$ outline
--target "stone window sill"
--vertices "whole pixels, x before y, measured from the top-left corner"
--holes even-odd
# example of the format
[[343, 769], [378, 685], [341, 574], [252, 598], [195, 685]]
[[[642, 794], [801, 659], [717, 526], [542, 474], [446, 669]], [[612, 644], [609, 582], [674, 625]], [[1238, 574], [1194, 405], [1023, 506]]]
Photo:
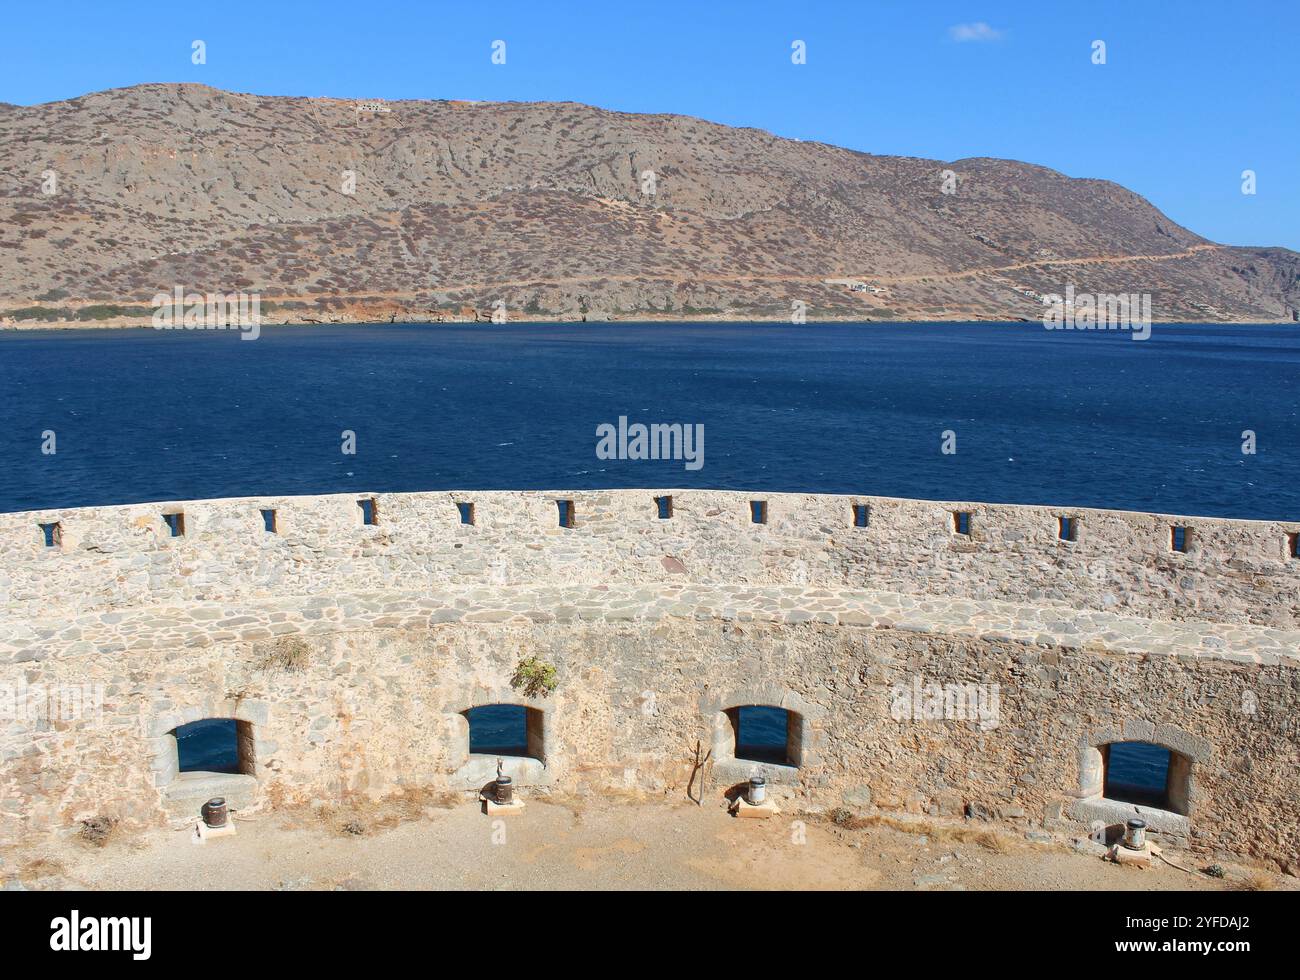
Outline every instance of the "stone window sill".
[[1146, 821], [1149, 831], [1187, 837], [1190, 832], [1190, 819], [1186, 815], [1148, 806], [1096, 796], [1076, 801], [1070, 807], [1070, 817], [1085, 823], [1100, 820], [1108, 826], [1125, 823], [1128, 819], [1139, 818]]
[[785, 764], [768, 763], [734, 758], [716, 762], [711, 774], [713, 778], [727, 782], [739, 782], [748, 780], [751, 776], [758, 775], [763, 776], [769, 785], [787, 785], [796, 784], [800, 781], [799, 767]]
[[453, 778], [457, 783], [473, 789], [479, 789], [496, 778], [498, 758], [502, 763], [502, 774], [510, 777], [514, 786], [518, 787], [550, 784], [552, 780], [544, 763], [533, 757], [501, 756], [486, 754], [470, 754], [466, 763], [455, 771]]

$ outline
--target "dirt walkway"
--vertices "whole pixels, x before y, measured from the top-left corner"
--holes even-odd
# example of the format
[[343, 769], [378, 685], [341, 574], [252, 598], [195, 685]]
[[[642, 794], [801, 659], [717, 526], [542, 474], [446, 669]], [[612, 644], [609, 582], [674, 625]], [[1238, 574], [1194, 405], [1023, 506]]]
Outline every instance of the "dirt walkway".
[[[113, 838], [101, 847], [71, 840], [35, 853], [4, 852], [0, 872], [7, 888], [368, 890], [373, 889], [859, 889], [948, 890], [1073, 889], [1140, 890], [1297, 887], [1298, 881], [1231, 866], [1224, 881], [1164, 866], [1144, 871], [1111, 865], [1062, 836], [1050, 842], [1027, 840], [1024, 833], [983, 824], [945, 827], [920, 823], [903, 829], [878, 823], [851, 830], [821, 816], [784, 814], [767, 822], [734, 820], [721, 807], [583, 800], [570, 806], [532, 801], [524, 811], [497, 822], [468, 801], [398, 814], [374, 808], [352, 812], [289, 812], [239, 821], [237, 836], [195, 846], [186, 831], [157, 831], [131, 838]], [[1198, 868], [1194, 856], [1170, 853], [1177, 863]]]
[[[954, 271], [932, 271], [905, 274], [847, 273], [790, 274], [775, 272], [750, 274], [740, 273], [697, 273], [681, 277], [680, 281], [719, 283], [795, 283], [825, 284], [829, 280], [856, 280], [895, 284], [965, 280], [1032, 268], [1083, 265], [1099, 265], [1173, 261], [1188, 258], [1202, 251], [1225, 249], [1222, 244], [1204, 243], [1189, 247], [1181, 252], [1138, 255], [1106, 255], [1028, 260], [1000, 266], [979, 267]], [[596, 282], [633, 284], [645, 280], [646, 274], [642, 272], [622, 275], [599, 273], [576, 277], [532, 277], [522, 280], [442, 283], [430, 289], [446, 293], [477, 292], [492, 289], [574, 286], [589, 285]], [[367, 291], [360, 293], [322, 293], [307, 297], [297, 293], [259, 293], [261, 301], [280, 303], [308, 299], [352, 302], [377, 300], [405, 304], [417, 304], [423, 294], [395, 291]], [[80, 328], [88, 328], [106, 324], [99, 322], [59, 321], [52, 323], [40, 323], [38, 328], [47, 329], [65, 325]], [[60, 304], [60, 308], [75, 309], [102, 304], [102, 299], [89, 300], [70, 300]], [[119, 301], [122, 305], [140, 304], [136, 301], [123, 299]]]

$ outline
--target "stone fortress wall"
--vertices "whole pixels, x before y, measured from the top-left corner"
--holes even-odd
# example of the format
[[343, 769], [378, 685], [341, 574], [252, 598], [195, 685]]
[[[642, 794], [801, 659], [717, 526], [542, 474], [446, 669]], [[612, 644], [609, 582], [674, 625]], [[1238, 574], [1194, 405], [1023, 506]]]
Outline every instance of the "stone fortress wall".
[[[466, 708], [499, 702], [530, 707], [530, 755], [505, 762], [526, 793], [719, 794], [757, 770], [798, 804], [976, 816], [1054, 830], [1144, 815], [1155, 830], [1202, 852], [1246, 855], [1296, 872], [1300, 862], [1300, 559], [1293, 557], [1299, 525], [1072, 509], [817, 495], [623, 490], [617, 491], [364, 494], [163, 503], [0, 515], [0, 693], [85, 690], [97, 709], [71, 718], [29, 710], [0, 715], [0, 844], [75, 829], [77, 821], [102, 813], [144, 826], [189, 813], [217, 789], [245, 809], [408, 791], [474, 791], [493, 775], [496, 760], [469, 754]], [[1120, 741], [1152, 741], [1172, 750], [1168, 799], [1145, 807], [1107, 795], [1107, 746]], [[174, 729], [190, 720], [237, 718], [244, 772], [207, 781], [178, 771]], [[790, 711], [790, 755], [783, 766], [734, 758], [733, 709], [753, 703]], [[510, 683], [516, 664], [532, 655], [556, 666], [558, 686], [548, 697], [526, 697]], [[938, 717], [924, 717], [917, 695], [946, 684]], [[961, 715], [960, 692], [980, 692], [989, 716]], [[765, 501], [765, 523], [752, 523], [751, 501]], [[572, 527], [561, 526], [560, 501], [572, 501]], [[1074, 518], [1074, 540], [1062, 540], [1060, 517]], [[456, 503], [473, 504], [472, 524], [463, 524]], [[365, 525], [361, 501], [373, 502], [374, 525]], [[670, 516], [660, 517], [656, 497], [671, 497]], [[1174, 528], [1182, 528], [1186, 551], [1173, 550]], [[714, 755], [697, 773], [696, 748]], [[969, 534], [958, 533], [958, 514], [969, 514]]]
[[[1288, 541], [1300, 524], [1177, 517], [1129, 512], [859, 497], [679, 490], [675, 491], [469, 492], [366, 494], [164, 503], [0, 515], [0, 608], [30, 617], [202, 599], [311, 594], [326, 588], [353, 591], [415, 590], [436, 586], [549, 584], [570, 585], [688, 581], [693, 583], [846, 587], [1121, 611], [1152, 618], [1195, 619], [1286, 627], [1300, 626], [1300, 565], [1288, 553]], [[62, 547], [46, 549], [38, 523], [61, 522]], [[574, 500], [575, 528], [559, 528], [556, 500]], [[363, 527], [358, 499], [376, 499], [380, 523]], [[1059, 516], [1077, 517], [1077, 541], [1059, 540]], [[163, 513], [184, 513], [185, 535], [171, 538]], [[1186, 553], [1169, 548], [1174, 524], [1189, 527]], [[767, 524], [751, 524], [750, 500], [768, 501]], [[955, 535], [952, 514], [971, 513], [971, 535]], [[457, 501], [474, 503], [474, 526], [459, 524]], [[655, 497], [672, 498], [672, 518], [656, 519]], [[276, 509], [277, 534], [265, 533], [260, 509]], [[852, 526], [854, 504], [868, 506], [868, 527]]]

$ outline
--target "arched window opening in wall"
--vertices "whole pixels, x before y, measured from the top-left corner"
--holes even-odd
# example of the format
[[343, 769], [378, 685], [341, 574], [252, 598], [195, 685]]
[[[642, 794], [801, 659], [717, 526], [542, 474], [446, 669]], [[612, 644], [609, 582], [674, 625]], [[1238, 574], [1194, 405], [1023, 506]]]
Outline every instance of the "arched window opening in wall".
[[1184, 815], [1188, 814], [1191, 778], [1191, 760], [1163, 746], [1141, 741], [1111, 743], [1101, 747], [1103, 770], [1103, 795], [1105, 799], [1150, 807]]
[[254, 741], [251, 723], [232, 719], [204, 719], [177, 727], [172, 733], [176, 741], [178, 772], [183, 773], [254, 774]]
[[473, 707], [463, 712], [469, 726], [469, 754], [474, 755], [486, 755], [531, 758], [544, 762], [544, 716], [540, 710], [516, 704], [494, 704]]
[[801, 764], [802, 718], [797, 713], [777, 707], [765, 705], [746, 705], [727, 709], [726, 713], [731, 723], [734, 736], [734, 758], [738, 760], [796, 767]]

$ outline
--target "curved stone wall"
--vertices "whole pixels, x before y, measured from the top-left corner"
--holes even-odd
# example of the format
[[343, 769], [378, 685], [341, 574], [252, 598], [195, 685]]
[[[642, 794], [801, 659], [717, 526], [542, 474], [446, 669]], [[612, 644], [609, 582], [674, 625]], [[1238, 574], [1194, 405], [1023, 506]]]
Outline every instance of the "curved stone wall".
[[[672, 517], [658, 519], [652, 491], [375, 495], [378, 525], [363, 526], [358, 495], [132, 506], [1, 517], [0, 684], [29, 701], [0, 722], [0, 841], [65, 830], [101, 812], [144, 825], [194, 811], [204, 790], [177, 774], [173, 729], [189, 721], [218, 716], [240, 720], [251, 770], [222, 789], [244, 808], [416, 789], [471, 792], [488, 780], [495, 761], [469, 755], [464, 709], [487, 703], [524, 703], [540, 712], [542, 758], [506, 761], [526, 793], [608, 791], [715, 797], [760, 767], [779, 792], [811, 806], [845, 805], [997, 819], [1051, 828], [1118, 822], [1139, 808], [1106, 799], [1099, 767], [1105, 744], [1137, 740], [1161, 743], [1189, 761], [1186, 784], [1168, 810], [1145, 809], [1155, 829], [1199, 850], [1250, 855], [1293, 870], [1300, 847], [1300, 672], [1296, 562], [1285, 551], [1290, 526], [1078, 510], [1078, 541], [1057, 540], [1058, 510], [858, 498], [672, 491]], [[788, 708], [801, 722], [798, 767], [734, 760], [725, 710], [754, 702]], [[510, 685], [515, 666], [532, 655], [557, 666], [557, 688], [549, 697], [527, 698]], [[32, 711], [38, 693], [83, 691], [80, 711]], [[1167, 552], [1170, 523], [1191, 528], [1189, 553]], [[750, 524], [749, 499], [767, 499], [769, 524]], [[574, 501], [575, 527], [560, 528], [556, 499]], [[171, 537], [161, 514], [184, 511], [184, 536]], [[474, 526], [459, 525], [456, 500], [474, 502]], [[970, 538], [954, 533], [955, 510], [971, 512]], [[853, 527], [853, 503], [870, 506], [869, 527]], [[37, 525], [58, 521], [60, 534], [48, 549]], [[276, 509], [275, 534], [267, 531], [258, 509]]]
[[[325, 587], [351, 591], [413, 590], [446, 585], [576, 584], [687, 581], [698, 583], [852, 587], [1133, 612], [1147, 617], [1294, 626], [1300, 623], [1300, 561], [1288, 553], [1300, 523], [1235, 521], [1110, 511], [861, 497], [670, 490], [666, 491], [450, 492], [191, 501], [0, 515], [0, 608], [30, 616], [197, 599], [311, 594]], [[560, 528], [556, 500], [574, 501], [575, 527]], [[1172, 526], [1188, 527], [1188, 550], [1182, 554], [1170, 548]], [[1077, 541], [1059, 539], [1059, 517], [1076, 517]], [[163, 513], [184, 513], [184, 536], [171, 537]], [[751, 524], [750, 502], [767, 500], [768, 524]], [[362, 525], [360, 499], [376, 501], [378, 524]], [[61, 544], [47, 548], [40, 524], [60, 524]], [[457, 501], [473, 502], [475, 525], [459, 524]], [[955, 512], [971, 514], [971, 535], [954, 533]], [[658, 519], [654, 498], [672, 497], [672, 518]], [[260, 510], [275, 509], [277, 533], [265, 532]], [[853, 525], [853, 505], [868, 507], [868, 527]]]

